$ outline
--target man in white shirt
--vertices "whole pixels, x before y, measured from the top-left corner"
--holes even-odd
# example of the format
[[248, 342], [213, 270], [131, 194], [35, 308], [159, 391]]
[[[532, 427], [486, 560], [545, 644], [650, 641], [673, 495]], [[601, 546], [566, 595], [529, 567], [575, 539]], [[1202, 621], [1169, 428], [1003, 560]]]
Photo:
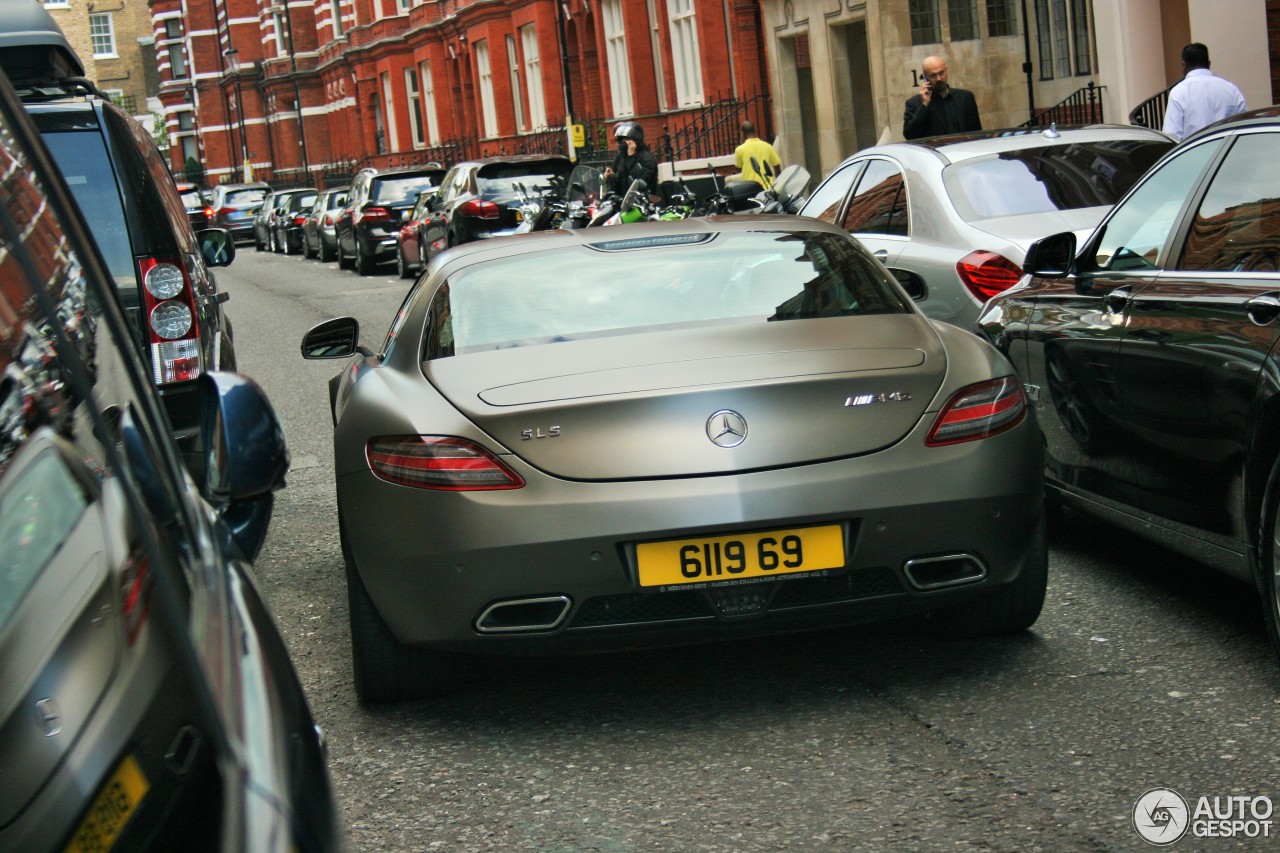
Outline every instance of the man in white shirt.
[[1212, 74], [1209, 69], [1209, 56], [1207, 47], [1200, 43], [1191, 43], [1184, 47], [1181, 55], [1185, 78], [1171, 89], [1162, 131], [1180, 140], [1216, 121], [1245, 111], [1247, 107], [1244, 97], [1237, 86], [1225, 79]]

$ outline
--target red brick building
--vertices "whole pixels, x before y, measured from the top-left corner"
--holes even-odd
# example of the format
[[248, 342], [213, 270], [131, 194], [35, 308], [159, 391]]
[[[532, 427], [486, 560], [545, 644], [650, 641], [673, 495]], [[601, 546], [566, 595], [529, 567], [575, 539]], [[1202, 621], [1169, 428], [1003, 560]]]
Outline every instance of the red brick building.
[[150, 0], [174, 170], [179, 175], [190, 158], [201, 165], [209, 184], [253, 178], [278, 185], [331, 183], [348, 178], [355, 169], [526, 151], [561, 151], [567, 147], [566, 115], [585, 127], [585, 157], [610, 148], [609, 127], [624, 118], [639, 121], [660, 157], [707, 156], [692, 147], [716, 133], [714, 154], [730, 153], [737, 142], [737, 122], [749, 116], [767, 132], [773, 128], [757, 0], [322, 0]]

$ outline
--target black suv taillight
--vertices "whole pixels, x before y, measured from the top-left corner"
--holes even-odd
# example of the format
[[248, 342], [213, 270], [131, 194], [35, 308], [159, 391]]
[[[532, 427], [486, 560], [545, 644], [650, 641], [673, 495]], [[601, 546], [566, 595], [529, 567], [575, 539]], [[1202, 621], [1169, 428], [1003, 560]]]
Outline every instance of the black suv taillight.
[[159, 385], [192, 380], [200, 376], [204, 370], [202, 350], [200, 345], [196, 297], [190, 277], [181, 258], [165, 256], [143, 257], [138, 263], [140, 277], [143, 283], [144, 320], [151, 356], [153, 381]]

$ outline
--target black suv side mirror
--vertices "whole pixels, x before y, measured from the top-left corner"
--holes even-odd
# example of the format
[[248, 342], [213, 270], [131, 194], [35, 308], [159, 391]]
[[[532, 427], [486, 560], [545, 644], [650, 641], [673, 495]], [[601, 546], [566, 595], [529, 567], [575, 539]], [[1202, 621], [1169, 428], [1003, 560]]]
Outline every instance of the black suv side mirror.
[[1063, 232], [1037, 241], [1029, 247], [1023, 265], [1024, 273], [1043, 278], [1061, 278], [1069, 276], [1074, 272], [1076, 247], [1076, 238], [1072, 232]]

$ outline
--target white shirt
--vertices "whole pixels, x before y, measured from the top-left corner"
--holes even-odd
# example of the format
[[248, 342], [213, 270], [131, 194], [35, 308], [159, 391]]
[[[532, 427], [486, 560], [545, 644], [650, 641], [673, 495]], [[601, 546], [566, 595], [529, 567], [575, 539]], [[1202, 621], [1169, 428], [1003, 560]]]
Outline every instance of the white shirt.
[[1179, 140], [1214, 122], [1247, 110], [1247, 106], [1241, 91], [1230, 81], [1214, 75], [1206, 68], [1197, 68], [1189, 71], [1181, 82], [1174, 86], [1170, 93], [1164, 120], [1163, 131]]

